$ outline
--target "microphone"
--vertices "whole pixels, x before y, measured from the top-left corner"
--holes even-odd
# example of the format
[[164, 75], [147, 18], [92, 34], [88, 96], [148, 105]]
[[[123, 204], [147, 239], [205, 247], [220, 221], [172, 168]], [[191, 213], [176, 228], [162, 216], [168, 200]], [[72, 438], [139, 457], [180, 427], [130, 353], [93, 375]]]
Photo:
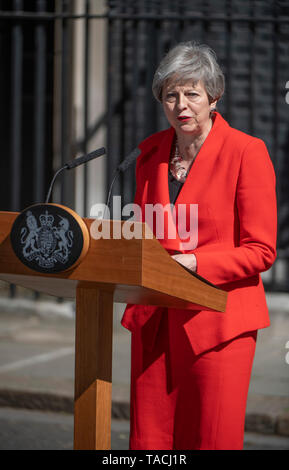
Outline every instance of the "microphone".
[[139, 148], [137, 147], [128, 155], [120, 165], [118, 165], [117, 170], [123, 172], [127, 170], [129, 166], [133, 163], [140, 154], [141, 152]]
[[104, 147], [102, 147], [87, 154], [83, 156], [73, 159], [66, 163], [65, 167], [68, 169], [72, 169], [93, 159], [101, 156], [105, 154], [106, 151]]
[[108, 195], [104, 214], [104, 219], [106, 214], [106, 210], [108, 207], [110, 202], [111, 192], [115, 181], [120, 172], [125, 172], [131, 164], [135, 163], [134, 162], [140, 154], [141, 152], [140, 150], [137, 146], [123, 161], [121, 164], [119, 164], [114, 175], [109, 191]]
[[49, 201], [54, 183], [58, 175], [64, 170], [69, 170], [87, 162], [93, 159], [101, 156], [105, 154], [106, 151], [104, 147], [98, 149], [91, 152], [90, 153], [69, 161], [62, 167], [56, 172], [51, 182], [46, 198], [45, 203]]

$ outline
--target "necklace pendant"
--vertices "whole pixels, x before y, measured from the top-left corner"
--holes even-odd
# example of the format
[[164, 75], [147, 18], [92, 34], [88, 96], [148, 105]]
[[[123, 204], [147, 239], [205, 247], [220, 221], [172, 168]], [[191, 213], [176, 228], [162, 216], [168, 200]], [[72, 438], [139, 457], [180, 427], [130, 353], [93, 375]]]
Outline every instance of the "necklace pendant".
[[178, 181], [183, 183], [186, 180], [187, 172], [185, 169], [186, 168], [180, 167], [182, 168], [177, 169], [175, 173], [176, 178]]
[[180, 156], [178, 145], [176, 140], [174, 151], [171, 156], [170, 163], [170, 171], [171, 173], [178, 182], [184, 183], [186, 179], [187, 175], [187, 171], [185, 167], [181, 165], [184, 161], [181, 155]]

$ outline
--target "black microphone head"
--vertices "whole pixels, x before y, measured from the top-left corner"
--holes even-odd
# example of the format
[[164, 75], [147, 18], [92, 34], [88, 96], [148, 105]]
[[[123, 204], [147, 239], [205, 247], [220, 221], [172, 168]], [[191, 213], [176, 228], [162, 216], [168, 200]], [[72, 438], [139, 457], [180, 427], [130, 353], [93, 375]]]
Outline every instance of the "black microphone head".
[[118, 170], [123, 172], [127, 170], [127, 169], [137, 158], [140, 155], [141, 151], [138, 147], [134, 149], [124, 160], [117, 168]]
[[65, 168], [67, 169], [71, 169], [76, 167], [82, 164], [86, 163], [91, 160], [95, 158], [97, 158], [105, 154], [106, 151], [104, 147], [102, 147], [87, 154], [71, 160], [65, 164]]

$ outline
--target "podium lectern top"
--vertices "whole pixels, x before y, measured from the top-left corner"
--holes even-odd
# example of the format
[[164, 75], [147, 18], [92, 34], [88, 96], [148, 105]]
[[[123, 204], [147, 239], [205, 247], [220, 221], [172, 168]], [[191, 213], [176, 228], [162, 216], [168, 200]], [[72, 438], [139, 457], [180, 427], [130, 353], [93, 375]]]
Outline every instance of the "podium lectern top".
[[[10, 233], [12, 225], [18, 214], [11, 212], [0, 212], [0, 279], [12, 283], [51, 295], [74, 298], [77, 286], [92, 287], [96, 285], [111, 289], [114, 293], [114, 300], [118, 302], [157, 305], [180, 308], [193, 309], [205, 309], [223, 312], [226, 305], [227, 293], [209, 283], [193, 273], [190, 273], [175, 261], [171, 257], [152, 234], [146, 224], [138, 222], [128, 222], [103, 220], [104, 233], [119, 233], [119, 238], [106, 238], [95, 239], [91, 237], [88, 251], [81, 263], [72, 269], [54, 274], [39, 273], [28, 268], [17, 258], [12, 249], [10, 241]], [[142, 238], [125, 239], [122, 235], [123, 224], [133, 224], [142, 235]], [[95, 219], [83, 219], [89, 231]]]

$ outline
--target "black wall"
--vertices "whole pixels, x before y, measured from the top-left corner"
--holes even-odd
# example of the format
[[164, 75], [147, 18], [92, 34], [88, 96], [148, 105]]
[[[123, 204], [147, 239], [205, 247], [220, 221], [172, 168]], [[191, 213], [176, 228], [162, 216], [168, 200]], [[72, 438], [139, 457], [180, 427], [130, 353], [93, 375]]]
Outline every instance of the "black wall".
[[[281, 230], [279, 235], [282, 246], [288, 246], [289, 240], [286, 227], [289, 219], [288, 155], [289, 107], [285, 100], [285, 85], [289, 78], [289, 2], [270, 0], [215, 0], [209, 1], [193, 0], [167, 1], [108, 0], [110, 17], [109, 26], [109, 41], [108, 106], [109, 112], [108, 143], [111, 166], [108, 170], [108, 184], [113, 174], [111, 167], [115, 167], [120, 159], [148, 135], [168, 126], [160, 105], [153, 99], [151, 85], [155, 69], [162, 57], [172, 46], [181, 41], [194, 40], [208, 44], [215, 50], [226, 77], [226, 91], [218, 106], [219, 110], [232, 126], [258, 137], [265, 141], [275, 168], [278, 180], [279, 219]], [[124, 194], [124, 204], [132, 200], [134, 191], [134, 169], [131, 169], [115, 187], [115, 194]]]
[[[8, 17], [1, 17], [0, 22], [0, 58], [1, 62], [0, 85], [0, 101], [1, 105], [0, 124], [0, 210], [21, 210], [31, 204], [43, 199], [48, 187], [52, 172], [52, 154], [53, 78], [54, 34], [54, 22], [31, 21], [23, 19], [18, 21]], [[40, 99], [36, 94], [36, 51], [38, 37], [35, 29], [41, 24], [45, 35], [45, 54], [43, 58], [42, 81], [43, 89]], [[34, 0], [16, 1], [9, 0], [5, 1], [1, 0], [0, 5], [0, 12], [16, 11], [21, 4], [23, 11], [36, 12], [38, 2]], [[36, 169], [40, 162], [42, 168], [38, 183], [40, 187], [36, 191]], [[39, 99], [44, 101], [41, 116], [37, 114], [36, 104]], [[39, 148], [36, 143], [36, 137], [37, 127], [43, 135]], [[46, 11], [53, 11], [54, 5], [54, 0], [47, 3]], [[38, 127], [40, 122], [44, 129]]]

